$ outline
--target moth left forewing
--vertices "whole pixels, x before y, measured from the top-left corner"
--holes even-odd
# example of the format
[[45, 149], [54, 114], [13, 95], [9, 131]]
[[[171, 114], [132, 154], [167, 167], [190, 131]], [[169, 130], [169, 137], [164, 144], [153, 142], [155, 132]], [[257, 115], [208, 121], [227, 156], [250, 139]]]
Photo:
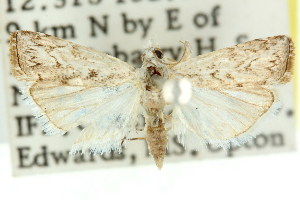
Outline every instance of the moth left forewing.
[[137, 78], [137, 75], [133, 66], [116, 58], [99, 51], [86, 47], [61, 39], [46, 34], [27, 31], [18, 31], [11, 34], [10, 41], [11, 71], [12, 75], [16, 77], [19, 81], [35, 82], [36, 81], [47, 80], [60, 81], [62, 85], [77, 85], [108, 86], [108, 87], [115, 86], [130, 82], [136, 82]]
[[192, 82], [193, 90], [193, 94], [192, 98], [188, 104], [179, 106], [172, 112], [173, 120], [171, 133], [177, 135], [181, 143], [188, 143], [187, 147], [197, 148], [200, 143], [212, 143], [228, 149], [230, 141], [239, 144], [247, 142], [251, 138], [255, 136], [259, 131], [260, 124], [272, 115], [277, 113], [281, 106], [272, 85], [274, 85], [288, 82], [291, 78], [293, 54], [293, 42], [286, 36], [276, 36], [264, 39], [260, 39], [240, 44], [232, 47], [219, 50], [190, 59], [175, 66], [170, 69], [170, 74], [171, 78], [187, 78]]

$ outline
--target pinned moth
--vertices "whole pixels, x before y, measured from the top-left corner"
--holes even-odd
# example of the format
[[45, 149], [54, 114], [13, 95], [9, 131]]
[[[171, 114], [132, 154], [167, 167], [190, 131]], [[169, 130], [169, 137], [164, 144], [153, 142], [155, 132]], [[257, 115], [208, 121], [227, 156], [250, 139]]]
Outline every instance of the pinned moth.
[[281, 107], [275, 91], [275, 85], [289, 82], [291, 78], [293, 51], [293, 44], [290, 38], [286, 36], [277, 36], [254, 40], [234, 46], [191, 58], [191, 49], [188, 42], [184, 42], [184, 52], [180, 61], [174, 61], [166, 57], [158, 45], [152, 45], [145, 49], [141, 58], [143, 63], [139, 69], [114, 57], [98, 51], [42, 33], [26, 31], [18, 31], [11, 34], [10, 43], [11, 73], [18, 80], [26, 83], [22, 92], [25, 101], [32, 105], [34, 114], [39, 120], [43, 129], [48, 135], [63, 134], [75, 127], [81, 125], [85, 127], [71, 149], [71, 154], [89, 152], [101, 154], [112, 151], [122, 151], [122, 144], [130, 140], [142, 139], [147, 141], [149, 150], [158, 168], [162, 167], [169, 136], [176, 135], [180, 143], [194, 149], [199, 149], [202, 144], [211, 143], [227, 149], [231, 143], [239, 145], [246, 142], [257, 134], [257, 128], [262, 121]]

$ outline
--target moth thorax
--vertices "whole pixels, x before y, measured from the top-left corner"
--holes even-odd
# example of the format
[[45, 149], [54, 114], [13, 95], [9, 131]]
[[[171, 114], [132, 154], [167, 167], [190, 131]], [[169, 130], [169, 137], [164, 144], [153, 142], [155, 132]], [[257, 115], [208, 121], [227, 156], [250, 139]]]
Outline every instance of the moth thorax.
[[165, 73], [163, 68], [155, 66], [156, 65], [151, 65], [147, 67], [146, 73], [147, 73], [146, 77], [147, 82], [148, 90], [155, 91], [157, 92], [162, 90], [163, 85], [166, 79], [165, 78]]
[[163, 96], [166, 103], [179, 104], [184, 104], [188, 103], [192, 95], [192, 89], [190, 81], [184, 78], [181, 79], [169, 80], [164, 83], [163, 90]]

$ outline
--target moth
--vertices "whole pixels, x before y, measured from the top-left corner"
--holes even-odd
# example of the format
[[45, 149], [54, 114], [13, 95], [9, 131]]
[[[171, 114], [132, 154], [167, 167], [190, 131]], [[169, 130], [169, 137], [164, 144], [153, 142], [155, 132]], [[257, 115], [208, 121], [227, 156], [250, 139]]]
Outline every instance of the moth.
[[25, 101], [33, 106], [33, 113], [39, 120], [44, 131], [49, 135], [63, 134], [81, 124], [85, 127], [81, 132], [71, 149], [70, 154], [90, 152], [101, 154], [112, 151], [122, 151], [122, 146], [131, 140], [146, 140], [150, 152], [158, 168], [162, 168], [164, 158], [168, 144], [168, 138], [175, 135], [181, 143], [193, 149], [197, 149], [203, 144], [213, 144], [228, 149], [231, 143], [239, 145], [244, 143], [256, 135], [258, 126], [271, 114], [277, 112], [280, 107], [279, 99], [276, 94], [276, 85], [288, 83], [292, 77], [293, 44], [290, 38], [282, 35], [254, 40], [191, 58], [192, 51], [188, 42], [183, 42], [184, 52], [180, 60], [176, 61], [166, 57], [158, 45], [153, 44], [146, 48], [141, 56], [142, 65], [139, 69], [110, 55], [42, 33], [26, 31], [12, 32], [10, 39], [10, 51], [11, 73], [17, 80], [25, 83], [22, 93]]

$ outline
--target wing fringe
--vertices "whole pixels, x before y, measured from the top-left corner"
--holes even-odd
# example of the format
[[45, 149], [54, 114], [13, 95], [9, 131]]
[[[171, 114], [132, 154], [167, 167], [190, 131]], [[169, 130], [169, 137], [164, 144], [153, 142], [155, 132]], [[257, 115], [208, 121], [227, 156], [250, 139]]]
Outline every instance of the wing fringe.
[[10, 67], [11, 74], [17, 78], [23, 75], [24, 74], [21, 69], [20, 67], [18, 55], [17, 42], [17, 37], [18, 31], [10, 34], [10, 50], [9, 48], [10, 54], [10, 59], [11, 69]]
[[288, 50], [289, 52], [286, 65], [286, 69], [284, 74], [280, 80], [280, 84], [281, 83], [283, 84], [288, 82], [292, 80], [291, 79], [293, 74], [294, 67], [295, 53], [295, 49], [294, 44], [291, 38], [290, 37], [286, 37], [288, 38], [289, 49]]
[[45, 133], [47, 135], [64, 135], [67, 131], [60, 128], [55, 125], [52, 120], [50, 120], [48, 116], [46, 114], [36, 103], [32, 97], [31, 98], [30, 92], [28, 87], [25, 87], [21, 90], [23, 102], [24, 101], [27, 105], [30, 105], [33, 115], [39, 120], [37, 120], [41, 128]]

